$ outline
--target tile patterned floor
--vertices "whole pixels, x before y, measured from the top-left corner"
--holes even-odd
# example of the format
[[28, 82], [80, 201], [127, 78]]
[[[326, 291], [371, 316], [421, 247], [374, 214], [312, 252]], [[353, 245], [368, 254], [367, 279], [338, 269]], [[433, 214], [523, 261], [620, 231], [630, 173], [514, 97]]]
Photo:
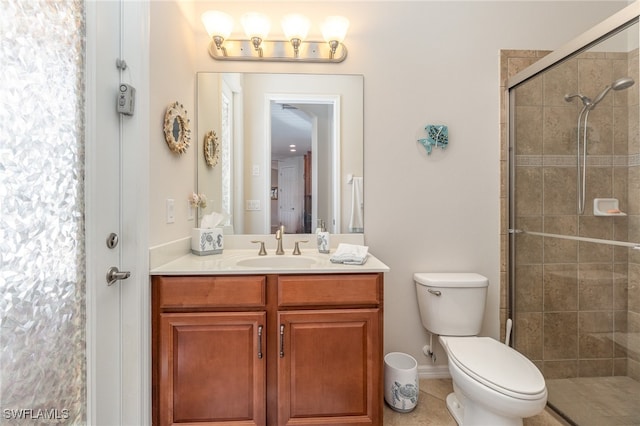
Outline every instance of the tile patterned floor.
[[[385, 404], [384, 413], [384, 426], [456, 426], [456, 422], [449, 413], [445, 401], [448, 394], [453, 391], [450, 379], [420, 379], [420, 394], [417, 406], [411, 413], [398, 413]], [[536, 416], [524, 420], [524, 426], [566, 426], [567, 424], [555, 415], [548, 407], [544, 412]]]
[[589, 426], [640, 425], [640, 383], [628, 377], [617, 376], [610, 377], [582, 378], [547, 380], [547, 386], [549, 393], [549, 401], [561, 412], [581, 426]]

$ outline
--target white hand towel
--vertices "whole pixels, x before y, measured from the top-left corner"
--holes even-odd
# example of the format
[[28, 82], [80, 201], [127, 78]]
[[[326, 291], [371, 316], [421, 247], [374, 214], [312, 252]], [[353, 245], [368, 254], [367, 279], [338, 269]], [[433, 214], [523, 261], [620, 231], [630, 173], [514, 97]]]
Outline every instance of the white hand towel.
[[334, 253], [330, 258], [331, 263], [336, 263], [356, 265], [361, 265], [365, 263], [368, 257], [368, 247], [352, 244], [340, 243]]
[[363, 225], [363, 177], [353, 177], [352, 186], [352, 208], [349, 226], [349, 231], [352, 233], [360, 233], [364, 232]]

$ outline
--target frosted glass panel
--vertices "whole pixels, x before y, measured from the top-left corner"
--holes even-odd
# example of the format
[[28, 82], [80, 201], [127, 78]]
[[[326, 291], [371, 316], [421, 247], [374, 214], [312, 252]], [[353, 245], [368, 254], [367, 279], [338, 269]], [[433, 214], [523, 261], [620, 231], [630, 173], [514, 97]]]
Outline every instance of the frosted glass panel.
[[0, 151], [0, 417], [11, 424], [86, 423], [84, 192], [84, 48], [85, 36], [84, 1], [1, 0], [0, 8]]

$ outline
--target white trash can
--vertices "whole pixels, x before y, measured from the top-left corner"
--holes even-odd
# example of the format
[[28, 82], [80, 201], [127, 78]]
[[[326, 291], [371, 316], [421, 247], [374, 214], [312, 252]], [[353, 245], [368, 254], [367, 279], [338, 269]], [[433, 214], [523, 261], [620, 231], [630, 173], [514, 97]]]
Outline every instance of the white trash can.
[[384, 360], [385, 365], [384, 372], [384, 393], [387, 404], [396, 411], [405, 413], [413, 410], [417, 405], [419, 393], [419, 383], [417, 371], [417, 361], [411, 356], [407, 354], [398, 352], [393, 352], [385, 355]]

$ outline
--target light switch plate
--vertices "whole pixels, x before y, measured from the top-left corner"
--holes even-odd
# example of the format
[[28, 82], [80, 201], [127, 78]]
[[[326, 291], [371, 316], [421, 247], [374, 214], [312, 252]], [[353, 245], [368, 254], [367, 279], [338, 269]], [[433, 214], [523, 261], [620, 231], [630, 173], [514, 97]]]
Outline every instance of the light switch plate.
[[248, 211], [258, 211], [261, 209], [260, 204], [260, 200], [246, 200], [246, 205], [245, 209]]
[[174, 199], [167, 199], [166, 202], [166, 222], [169, 223], [174, 223], [175, 221], [175, 204]]

